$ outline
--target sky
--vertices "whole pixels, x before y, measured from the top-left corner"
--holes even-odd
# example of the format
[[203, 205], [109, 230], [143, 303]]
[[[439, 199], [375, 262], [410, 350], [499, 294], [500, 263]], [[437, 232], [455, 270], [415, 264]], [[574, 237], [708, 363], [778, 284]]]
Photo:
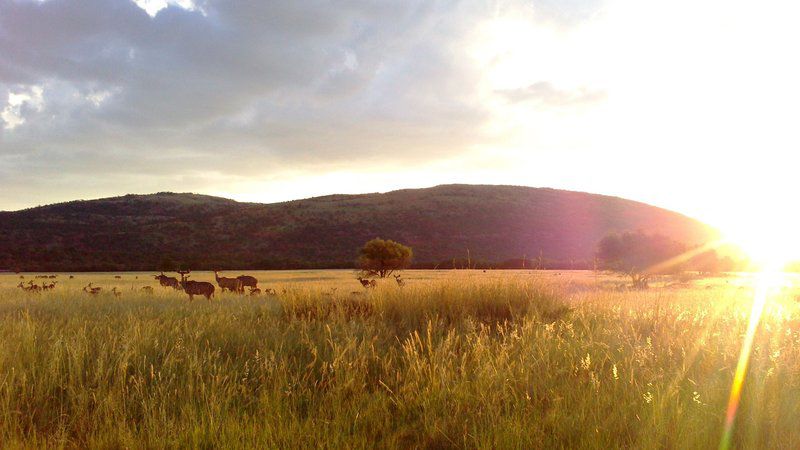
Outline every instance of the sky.
[[506, 184], [560, 188], [620, 196], [676, 210], [716, 225], [745, 232], [767, 224], [788, 233], [800, 226], [796, 205], [799, 140], [796, 122], [800, 95], [796, 43], [800, 41], [800, 5], [783, 1], [525, 0], [279, 1], [209, 0], [0, 0], [0, 210], [14, 210], [52, 202], [161, 191], [196, 192], [255, 202], [272, 202], [335, 193], [376, 192], [449, 183]]

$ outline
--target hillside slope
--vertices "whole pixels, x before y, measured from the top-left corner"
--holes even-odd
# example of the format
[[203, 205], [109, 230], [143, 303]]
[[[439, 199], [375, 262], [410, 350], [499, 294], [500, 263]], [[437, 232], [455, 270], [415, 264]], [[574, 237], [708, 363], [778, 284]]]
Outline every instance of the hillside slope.
[[160, 193], [64, 203], [13, 212], [0, 212], [0, 268], [31, 270], [153, 270], [167, 257], [198, 269], [216, 267], [233, 268], [351, 267], [358, 247], [372, 237], [382, 237], [400, 241], [414, 247], [416, 262], [435, 264], [470, 255], [473, 260], [497, 263], [512, 259], [543, 257], [549, 264], [591, 261], [597, 242], [609, 232], [641, 229], [650, 233], [661, 233], [689, 244], [702, 244], [715, 236], [714, 230], [691, 218], [653, 206], [614, 197], [552, 189], [509, 186], [444, 185], [432, 188], [400, 190], [382, 194], [336, 195], [272, 204], [242, 203], [226, 199], [193, 194]]

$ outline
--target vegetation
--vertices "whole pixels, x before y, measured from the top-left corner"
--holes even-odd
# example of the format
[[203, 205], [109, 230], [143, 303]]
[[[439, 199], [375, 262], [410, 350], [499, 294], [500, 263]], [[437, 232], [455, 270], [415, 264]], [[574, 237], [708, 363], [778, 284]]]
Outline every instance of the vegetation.
[[[684, 288], [655, 283], [649, 291], [618, 291], [619, 279], [586, 273], [472, 271], [406, 272], [407, 286], [401, 289], [390, 279], [364, 294], [348, 271], [260, 273], [259, 282], [278, 291], [276, 296], [247, 297], [224, 292], [215, 300], [187, 302], [185, 293], [157, 286], [149, 274], [59, 276], [56, 289], [32, 295], [14, 287], [20, 280], [15, 275], [0, 275], [0, 441], [7, 448], [44, 447], [91, 448], [288, 448], [465, 448], [716, 448], [721, 438], [729, 392], [752, 302], [752, 289], [748, 278], [704, 279]], [[798, 448], [800, 431], [795, 423], [800, 402], [800, 310], [793, 289], [773, 292], [755, 342], [732, 442], [737, 448]], [[104, 289], [99, 295], [84, 294], [79, 288], [90, 282]], [[192, 273], [199, 280], [213, 281], [213, 274]], [[121, 298], [107, 292], [112, 286], [121, 288]], [[155, 295], [140, 290], [145, 285], [155, 286]]]
[[648, 288], [648, 280], [652, 275], [662, 273], [675, 273], [681, 270], [680, 262], [669, 262], [674, 258], [685, 253], [687, 249], [685, 245], [662, 235], [649, 235], [640, 231], [618, 234], [611, 234], [602, 239], [598, 245], [597, 257], [602, 264], [604, 268], [621, 272], [631, 277], [633, 286], [637, 288]]
[[557, 190], [507, 186], [449, 185], [426, 189], [396, 191], [384, 194], [337, 195], [273, 204], [253, 204], [200, 195], [163, 193], [150, 195], [134, 195], [90, 201], [78, 201], [13, 212], [0, 212], [0, 269], [72, 271], [210, 269], [256, 268], [261, 269], [354, 268], [354, 251], [376, 235], [414, 247], [416, 267], [591, 268], [597, 242], [611, 231], [645, 229], [691, 245], [706, 243], [716, 235], [714, 231], [696, 221], [676, 213], [619, 198]]
[[406, 269], [410, 266], [413, 255], [412, 249], [395, 241], [376, 238], [367, 242], [359, 251], [359, 255], [358, 264], [362, 271], [370, 275], [374, 275], [384, 278], [390, 275], [395, 271]]

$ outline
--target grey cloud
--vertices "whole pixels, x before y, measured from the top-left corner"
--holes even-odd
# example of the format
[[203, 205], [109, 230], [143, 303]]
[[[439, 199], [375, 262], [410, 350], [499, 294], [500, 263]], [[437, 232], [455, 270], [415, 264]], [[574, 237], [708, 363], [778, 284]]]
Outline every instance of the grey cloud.
[[[176, 189], [174, 182], [183, 174], [203, 172], [258, 177], [265, 167], [301, 167], [305, 165], [343, 164], [356, 159], [390, 160], [407, 165], [454, 154], [485, 138], [479, 131], [490, 115], [478, 98], [477, 87], [481, 76], [459, 49], [460, 40], [482, 19], [491, 16], [494, 5], [475, 2], [414, 0], [366, 2], [208, 0], [195, 2], [198, 8], [192, 11], [172, 5], [152, 17], [129, 0], [50, 0], [44, 1], [0, 0], [0, 111], [9, 93], [41, 86], [44, 91], [42, 108], [20, 107], [26, 123], [10, 131], [0, 128], [0, 191], [10, 192], [10, 184], [42, 193], [69, 180], [74, 189], [114, 188], [114, 179], [130, 180], [115, 187], [125, 191], [135, 186], [133, 174], [140, 174], [143, 188], [163, 182], [159, 190]], [[549, 14], [561, 14], [555, 6], [537, 2]]]

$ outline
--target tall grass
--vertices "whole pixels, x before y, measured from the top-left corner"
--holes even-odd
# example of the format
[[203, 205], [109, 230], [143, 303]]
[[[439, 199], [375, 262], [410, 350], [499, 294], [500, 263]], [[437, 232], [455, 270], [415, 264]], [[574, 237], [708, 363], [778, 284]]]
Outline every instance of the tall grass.
[[[69, 287], [42, 295], [27, 295], [5, 283], [0, 290], [0, 437], [3, 447], [73, 447], [446, 448], [664, 448], [713, 448], [719, 443], [729, 390], [748, 318], [750, 290], [729, 288], [616, 292], [569, 288], [561, 284], [511, 277], [492, 280], [440, 280], [414, 284], [402, 289], [386, 284], [364, 295], [353, 295], [348, 289], [298, 285], [275, 297], [250, 298], [227, 295], [213, 302], [187, 300], [178, 294], [160, 293], [153, 298], [133, 291], [118, 299], [108, 296], [92, 298]], [[800, 433], [795, 423], [800, 407], [800, 312], [788, 292], [777, 296], [769, 305], [757, 339], [734, 437], [739, 447], [799, 447]]]

